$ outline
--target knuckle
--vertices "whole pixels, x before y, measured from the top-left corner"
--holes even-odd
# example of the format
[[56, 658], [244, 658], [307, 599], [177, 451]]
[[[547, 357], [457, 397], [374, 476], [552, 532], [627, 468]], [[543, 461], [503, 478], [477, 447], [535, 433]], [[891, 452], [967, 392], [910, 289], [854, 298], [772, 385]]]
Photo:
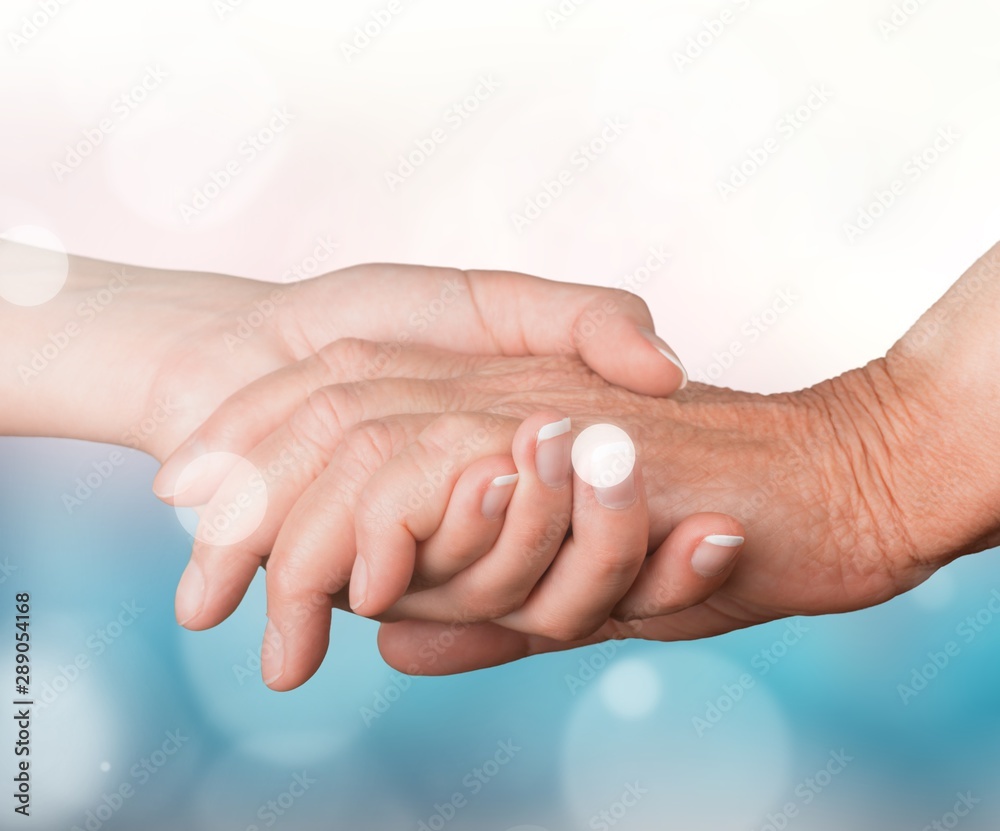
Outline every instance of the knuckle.
[[335, 388], [325, 387], [311, 393], [288, 421], [288, 429], [296, 443], [314, 450], [324, 450], [330, 448], [332, 437], [342, 434], [341, 415], [337, 405]]
[[251, 391], [244, 389], [232, 395], [216, 414], [199, 432], [199, 437], [206, 447], [214, 448], [238, 447], [246, 441], [247, 426], [251, 424], [258, 425], [268, 423], [269, 417], [263, 400]]
[[569, 512], [553, 512], [543, 526], [522, 529], [515, 538], [515, 545], [527, 567], [536, 568], [546, 565], [558, 550], [565, 540], [570, 520]]
[[461, 604], [461, 610], [462, 620], [466, 622], [479, 622], [495, 620], [510, 614], [520, 608], [523, 603], [523, 599], [507, 594], [475, 590], [468, 593]]
[[294, 568], [279, 567], [269, 568], [267, 574], [267, 602], [271, 614], [276, 607], [280, 607], [284, 625], [302, 623], [321, 609], [331, 605], [330, 594], [309, 582], [303, 581]]
[[620, 296], [622, 303], [641, 312], [652, 320], [652, 312], [647, 302], [640, 296], [630, 291], [624, 291]]
[[630, 551], [626, 548], [612, 544], [597, 544], [589, 546], [586, 552], [586, 560], [593, 565], [594, 569], [599, 575], [599, 579], [602, 585], [617, 585], [623, 583], [631, 584], [645, 557], [645, 551]]
[[[344, 564], [341, 559], [324, 556], [330, 547], [326, 529], [307, 528], [297, 528], [291, 538], [279, 537], [267, 562], [267, 585], [269, 594], [273, 591], [282, 597], [304, 594], [314, 590], [327, 598], [345, 586], [350, 578], [352, 564]], [[324, 552], [323, 556], [317, 556], [317, 552]]]
[[553, 611], [547, 611], [536, 615], [534, 631], [537, 634], [562, 643], [569, 643], [584, 639], [594, 631], [596, 627], [563, 614]]
[[405, 514], [402, 508], [393, 500], [380, 492], [374, 491], [370, 488], [366, 488], [359, 494], [356, 512], [356, 518], [359, 528], [371, 536], [379, 536], [383, 534], [394, 524], [402, 525], [405, 519]]
[[337, 475], [335, 481], [339, 499], [349, 504], [356, 499], [360, 499], [365, 485], [379, 468], [392, 458], [394, 447], [393, 432], [388, 426], [380, 422], [365, 422], [349, 429], [345, 434], [341, 445], [334, 458]]
[[322, 348], [318, 354], [329, 375], [335, 382], [340, 383], [360, 378], [370, 377], [372, 368], [376, 366], [379, 352], [378, 343], [357, 338], [341, 338]]
[[468, 551], [456, 549], [435, 552], [432, 556], [428, 556], [427, 551], [418, 544], [417, 562], [411, 586], [416, 589], [423, 589], [434, 588], [444, 585], [470, 563], [474, 558]]
[[302, 597], [312, 594], [322, 594], [325, 598], [336, 592], [350, 579], [350, 567], [330, 560], [327, 556], [318, 556], [318, 552], [325, 552], [328, 547], [325, 536], [320, 532], [303, 529], [296, 532], [294, 540], [278, 540], [266, 562], [266, 581], [269, 594], [273, 592], [282, 597]]
[[278, 559], [273, 557], [269, 560], [266, 572], [266, 586], [269, 600], [284, 600], [301, 593], [305, 576], [299, 560], [293, 555]]
[[347, 430], [344, 437], [344, 446], [347, 455], [363, 465], [369, 473], [373, 472], [386, 462], [392, 457], [393, 439], [391, 432], [385, 424], [377, 421], [370, 421], [355, 425]]
[[469, 417], [461, 412], [442, 412], [433, 419], [421, 432], [419, 436], [419, 443], [432, 451], [451, 453], [464, 438], [473, 425]]
[[701, 599], [696, 599], [689, 602], [681, 602], [672, 594], [667, 593], [621, 604], [612, 614], [612, 618], [617, 621], [626, 623], [673, 614], [696, 604]]
[[651, 311], [647, 302], [639, 295], [627, 289], [621, 288], [603, 288], [601, 292], [600, 307], [606, 309], [612, 315], [622, 307], [633, 311], [637, 311], [652, 319]]

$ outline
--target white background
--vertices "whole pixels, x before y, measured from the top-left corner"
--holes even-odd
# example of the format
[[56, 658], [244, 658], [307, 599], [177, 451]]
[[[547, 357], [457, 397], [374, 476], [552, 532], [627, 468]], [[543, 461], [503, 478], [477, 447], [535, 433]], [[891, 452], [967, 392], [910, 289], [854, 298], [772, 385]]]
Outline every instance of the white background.
[[[383, 4], [306, 2], [181, 0], [157, 3], [67, 2], [53, 16], [40, 10], [45, 3], [17, 0], [0, 10], [0, 110], [3, 114], [0, 230], [27, 223], [50, 229], [70, 252], [141, 264], [212, 270], [271, 280], [304, 258], [325, 234], [339, 245], [334, 266], [384, 260], [518, 270], [565, 280], [615, 285], [643, 263], [651, 246], [667, 247], [673, 259], [640, 287], [665, 335], [696, 377], [703, 373], [728, 386], [762, 390], [796, 389], [881, 354], [959, 274], [1000, 237], [997, 193], [1000, 83], [995, 36], [1000, 8], [989, 0], [914, 2], [895, 33], [884, 29], [894, 4], [867, 0], [686, 2], [460, 2], [456, 0], [400, 0], [398, 14], [356, 55], [343, 48]], [[627, 125], [624, 133], [530, 226], [519, 231], [511, 220], [611, 117]], [[862, 238], [849, 241], [843, 226], [896, 177], [907, 189]], [[727, 201], [717, 186], [769, 136], [778, 139], [779, 151]], [[384, 175], [437, 126], [448, 139], [394, 191]], [[241, 174], [192, 221], [179, 208], [232, 159], [241, 160]], [[961, 137], [917, 182], [904, 178], [905, 165], [945, 127]], [[266, 125], [274, 108], [285, 108], [293, 120], [252, 162], [239, 153], [240, 142]], [[458, 129], [450, 128], [445, 112], [474, 91], [482, 74], [501, 85]], [[790, 139], [778, 131], [778, 119], [806, 102], [815, 84], [832, 96]], [[105, 118], [115, 126], [78, 166], [60, 176], [56, 167]], [[799, 299], [759, 338], [747, 333], [783, 288]], [[142, 81], [151, 67], [168, 75], [124, 118], [119, 98]], [[745, 350], [725, 372], [720, 357], [736, 340]], [[706, 47], [688, 63], [677, 59], [699, 35]], [[728, 24], [714, 37], [704, 27], [726, 13]], [[30, 38], [24, 20], [45, 21]], [[573, 10], [559, 22], [550, 11]]]

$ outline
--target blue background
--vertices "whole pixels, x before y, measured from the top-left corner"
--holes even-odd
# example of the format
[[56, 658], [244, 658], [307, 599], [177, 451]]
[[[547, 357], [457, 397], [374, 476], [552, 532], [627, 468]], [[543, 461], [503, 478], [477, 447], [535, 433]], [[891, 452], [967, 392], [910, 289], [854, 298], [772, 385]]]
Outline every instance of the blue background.
[[[50, 702], [34, 715], [34, 811], [30, 822], [13, 816], [8, 798], [0, 820], [2, 828], [85, 828], [90, 811], [105, 829], [418, 829], [573, 829], [577, 828], [754, 830], [780, 826], [813, 829], [922, 829], [951, 810], [962, 792], [981, 800], [959, 827], [990, 830], [1000, 826], [997, 683], [1000, 675], [1000, 622], [987, 607], [999, 585], [994, 551], [957, 562], [914, 592], [881, 607], [849, 616], [803, 619], [797, 638], [786, 621], [696, 644], [618, 643], [609, 656], [588, 648], [458, 677], [403, 680], [380, 660], [373, 623], [336, 612], [330, 657], [315, 679], [299, 690], [281, 695], [263, 688], [256, 663], [265, 617], [261, 583], [232, 618], [208, 633], [186, 633], [174, 623], [171, 597], [192, 542], [172, 509], [159, 503], [148, 489], [157, 465], [139, 452], [125, 451], [126, 461], [82, 504], [69, 511], [62, 500], [113, 448], [71, 441], [2, 439], [0, 443], [0, 561], [9, 573], [0, 589], [0, 652], [5, 668], [13, 665], [13, 595], [20, 590], [32, 593], [33, 694]], [[898, 688], [951, 640], [959, 653], [905, 705]], [[967, 616], [979, 614], [983, 622], [971, 643], [956, 631]], [[133, 794], [113, 813], [104, 797], [129, 784]], [[154, 756], [172, 732], [184, 738], [174, 755]], [[503, 741], [516, 748], [504, 764], [488, 764]], [[5, 738], [0, 762], [7, 782], [14, 761]], [[619, 803], [629, 784], [642, 795], [629, 809]], [[297, 798], [287, 793], [297, 774], [310, 784]], [[79, 674], [68, 669], [81, 654], [90, 664]], [[459, 809], [444, 808], [457, 792]], [[147, 758], [154, 773], [135, 767]], [[4, 696], [14, 683], [7, 669]], [[708, 713], [709, 701], [727, 712]]]

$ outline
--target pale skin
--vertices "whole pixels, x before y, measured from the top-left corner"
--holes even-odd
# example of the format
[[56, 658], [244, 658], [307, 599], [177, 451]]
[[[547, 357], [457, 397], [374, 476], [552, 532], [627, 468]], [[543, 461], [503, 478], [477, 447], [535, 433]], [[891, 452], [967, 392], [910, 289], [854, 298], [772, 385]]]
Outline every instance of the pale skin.
[[[685, 381], [679, 362], [668, 360], [639, 332], [654, 325], [643, 301], [625, 292], [553, 282], [507, 272], [477, 272], [395, 265], [359, 265], [296, 284], [277, 285], [215, 274], [127, 266], [81, 257], [70, 257], [66, 286], [48, 302], [27, 308], [0, 299], [0, 313], [5, 347], [0, 358], [0, 385], [6, 405], [0, 413], [0, 429], [4, 435], [47, 435], [116, 443], [169, 398], [174, 415], [151, 435], [138, 440], [139, 447], [162, 461], [229, 396], [258, 378], [310, 356], [338, 338], [359, 337], [396, 344], [417, 343], [460, 352], [501, 355], [574, 354], [613, 383], [650, 395], [668, 396]], [[0, 279], [33, 280], [33, 271], [50, 265], [48, 254], [0, 239]], [[244, 339], [238, 322], [269, 301], [274, 311]], [[36, 372], [32, 359], [69, 329], [68, 345]], [[422, 324], [431, 309], [439, 311], [431, 326]], [[603, 317], [607, 323], [594, 329], [590, 321]], [[449, 297], [443, 308], [433, 305]]]
[[[555, 613], [574, 568], [559, 566], [572, 559], [561, 554], [530, 593], [477, 614], [473, 604], [490, 605], [464, 571], [447, 583], [459, 624], [408, 620], [382, 625], [379, 645], [388, 663], [405, 672], [450, 673], [613, 638], [636, 637], [665, 641], [706, 637], [787, 616], [846, 612], [881, 603], [916, 586], [952, 559], [1000, 544], [1000, 448], [991, 405], [1000, 390], [992, 368], [1000, 351], [1000, 250], [998, 246], [977, 262], [883, 359], [800, 392], [766, 397], [693, 384], [670, 400], [651, 399], [608, 386], [571, 359], [466, 359], [432, 380], [377, 379], [350, 394], [309, 383], [307, 394], [323, 389], [324, 409], [309, 408], [312, 427], [322, 433], [324, 417], [354, 437], [347, 448], [339, 444], [319, 489], [290, 490], [289, 504], [305, 492], [276, 533], [287, 551], [303, 536], [318, 550], [339, 532], [313, 524], [325, 491], [337, 493], [347, 521], [357, 522], [358, 556], [389, 568], [378, 549], [386, 525], [367, 489], [398, 494], [385, 480], [425, 475], [428, 464], [399, 466], [399, 454], [444, 454], [455, 438], [468, 433], [470, 417], [487, 421], [486, 412], [519, 417], [550, 407], [542, 421], [570, 412], [580, 424], [613, 419], [635, 437], [649, 517], [648, 559], [634, 560], [626, 547], [603, 561], [634, 582], [599, 626], [585, 616], [575, 622]], [[700, 600], [669, 595], [678, 561], [690, 566], [691, 544], [682, 545], [684, 557], [661, 556], [688, 517], [704, 518], [710, 510], [732, 514], [746, 525], [747, 543], [740, 561]], [[433, 589], [409, 595], [390, 608], [402, 580], [394, 578], [397, 587], [381, 600], [361, 599], [360, 612], [410, 615]], [[224, 407], [204, 429], [209, 445], [254, 453], [253, 445], [219, 434], [224, 422], [253, 423]], [[276, 588], [278, 597], [326, 578], [323, 557], [314, 557]], [[406, 407], [475, 413], [407, 423]], [[449, 358], [425, 354], [414, 359], [442, 370]], [[513, 502], [504, 525], [533, 521], [528, 509], [515, 522]], [[446, 651], [420, 648], [453, 634]], [[342, 606], [345, 598], [332, 591], [325, 595]], [[258, 395], [275, 382], [266, 379], [254, 391]], [[276, 448], [263, 443], [262, 462]], [[574, 507], [573, 527], [586, 516]], [[588, 496], [577, 487], [574, 503]], [[477, 623], [492, 612], [497, 620]], [[393, 427], [379, 421], [383, 411]]]

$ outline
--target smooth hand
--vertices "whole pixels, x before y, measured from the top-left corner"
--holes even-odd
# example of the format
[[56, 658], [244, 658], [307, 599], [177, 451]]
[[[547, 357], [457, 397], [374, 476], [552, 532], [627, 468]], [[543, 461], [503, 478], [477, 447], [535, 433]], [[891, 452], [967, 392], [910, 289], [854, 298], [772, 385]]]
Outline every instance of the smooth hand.
[[[255, 379], [314, 354], [339, 337], [364, 337], [388, 344], [373, 373], [394, 362], [397, 350], [416, 342], [469, 354], [579, 354], [594, 370], [616, 383], [646, 394], [669, 395], [686, 380], [674, 353], [652, 333], [653, 322], [643, 301], [627, 292], [552, 282], [507, 272], [477, 272], [395, 265], [359, 265], [299, 283], [278, 285], [218, 275], [124, 266], [71, 256], [67, 283], [53, 299], [34, 307], [0, 300], [4, 347], [0, 363], [0, 387], [5, 405], [0, 413], [0, 434], [69, 437], [129, 445], [163, 460], [228, 397]], [[33, 286], [59, 268], [59, 259], [35, 249], [0, 240], [0, 280], [3, 297], [31, 297]]]

